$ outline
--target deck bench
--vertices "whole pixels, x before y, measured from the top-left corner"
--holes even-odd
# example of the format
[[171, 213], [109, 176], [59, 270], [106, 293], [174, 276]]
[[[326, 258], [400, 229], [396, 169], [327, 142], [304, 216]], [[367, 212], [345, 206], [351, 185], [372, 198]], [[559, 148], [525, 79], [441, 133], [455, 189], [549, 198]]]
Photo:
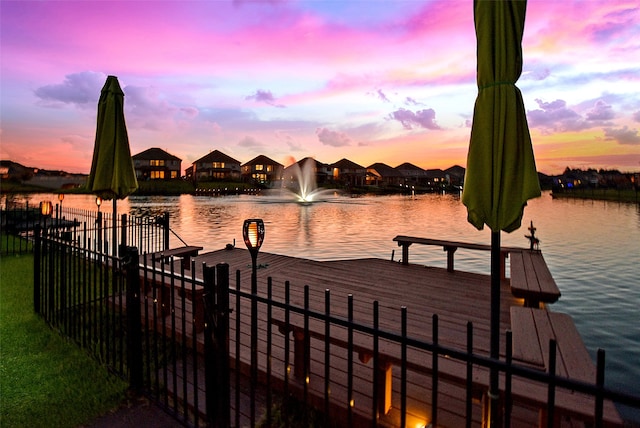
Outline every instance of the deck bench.
[[[548, 311], [544, 309], [513, 306], [510, 309], [512, 337], [512, 350], [514, 361], [524, 364], [549, 373], [549, 344], [551, 339], [556, 340], [556, 364], [555, 373], [559, 376], [594, 384], [596, 380], [596, 368], [571, 317], [567, 314]], [[585, 407], [583, 397], [578, 394], [562, 394], [557, 397], [565, 400], [564, 407], [576, 413], [584, 412], [583, 417], [587, 420], [593, 413], [593, 406]], [[612, 402], [604, 402], [604, 420], [607, 425], [616, 426], [621, 426], [622, 422]], [[541, 420], [546, 420], [543, 409]]]
[[165, 263], [169, 263], [172, 257], [177, 257], [181, 258], [181, 265], [183, 269], [188, 270], [190, 269], [191, 261], [191, 257], [196, 257], [203, 248], [199, 246], [185, 246], [172, 249], [162, 250], [164, 251], [159, 252], [159, 256], [163, 259]]
[[[447, 252], [447, 271], [454, 272], [454, 254], [458, 248], [471, 249], [469, 250], [491, 251], [491, 245], [485, 244], [468, 243], [456, 241], [451, 241], [435, 239], [399, 235], [392, 239], [402, 248], [402, 264], [407, 265], [409, 260], [409, 246], [413, 244], [440, 246]], [[506, 275], [505, 266], [505, 261], [511, 252], [523, 250], [519, 248], [501, 247], [500, 254], [501, 254], [500, 265], [501, 278], [504, 279]]]
[[595, 366], [572, 319], [568, 314], [548, 311], [543, 309], [512, 306], [510, 310], [512, 337], [513, 360], [518, 360], [548, 371], [549, 339], [555, 339], [557, 344], [557, 362], [556, 373], [559, 375], [590, 382], [595, 382]]
[[524, 298], [524, 306], [536, 308], [542, 303], [553, 303], [557, 301], [561, 295], [560, 291], [548, 268], [540, 251], [523, 250], [519, 252], [515, 252], [511, 254], [510, 263], [510, 286], [512, 294], [518, 298]]

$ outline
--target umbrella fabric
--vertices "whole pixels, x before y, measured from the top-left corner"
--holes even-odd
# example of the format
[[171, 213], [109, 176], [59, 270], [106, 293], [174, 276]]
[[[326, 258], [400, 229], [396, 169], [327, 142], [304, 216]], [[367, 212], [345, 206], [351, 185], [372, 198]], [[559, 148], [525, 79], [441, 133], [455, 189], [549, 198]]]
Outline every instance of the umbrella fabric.
[[122, 199], [136, 190], [138, 186], [130, 150], [124, 115], [124, 94], [115, 76], [108, 76], [105, 84], [102, 89], [98, 105], [97, 123], [96, 134], [91, 171], [86, 185], [90, 191], [104, 199]]
[[526, 9], [526, 1], [482, 1], [474, 0], [474, 13], [477, 43], [477, 76], [478, 94], [475, 105], [462, 200], [468, 211], [468, 221], [480, 230], [486, 224], [493, 231], [514, 231], [520, 227], [524, 208], [528, 200], [541, 195], [532, 146], [521, 93], [515, 85], [522, 71], [522, 41]]

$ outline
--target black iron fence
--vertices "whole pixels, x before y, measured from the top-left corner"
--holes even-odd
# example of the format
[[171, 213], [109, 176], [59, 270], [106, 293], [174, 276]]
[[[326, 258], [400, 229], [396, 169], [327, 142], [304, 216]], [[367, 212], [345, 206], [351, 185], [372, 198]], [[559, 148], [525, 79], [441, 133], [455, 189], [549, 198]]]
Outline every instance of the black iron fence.
[[39, 206], [31, 206], [27, 203], [19, 203], [11, 201], [7, 198], [5, 205], [0, 208], [0, 254], [18, 254], [32, 251], [33, 227], [41, 222], [41, 211]]
[[[433, 316], [432, 341], [417, 340], [408, 333], [406, 308], [397, 308], [397, 329], [381, 329], [378, 302], [372, 303], [370, 323], [354, 321], [354, 307], [361, 305], [353, 296], [338, 302], [327, 289], [323, 295], [313, 295], [308, 287], [293, 290], [289, 283], [275, 284], [269, 279], [266, 291], [242, 285], [240, 273], [230, 273], [228, 265], [203, 266], [201, 279], [193, 262], [188, 270], [180, 263], [165, 263], [152, 253], [140, 255], [135, 247], [122, 248], [119, 257], [79, 246], [58, 236], [44, 235], [36, 227], [35, 252], [34, 308], [51, 324], [85, 348], [117, 374], [128, 379], [132, 388], [147, 395], [187, 426], [261, 426], [374, 426], [480, 426], [487, 422], [487, 399], [500, 400], [500, 414], [491, 416], [505, 427], [540, 423], [544, 426], [559, 426], [569, 420], [583, 422], [588, 426], [615, 426], [621, 423], [611, 403], [616, 402], [640, 410], [640, 397], [608, 389], [604, 383], [604, 351], [598, 351], [597, 375], [593, 382], [580, 382], [555, 375], [555, 343], [551, 341], [548, 372], [514, 363], [511, 357], [511, 335], [506, 333], [505, 358], [498, 361], [473, 352], [474, 326], [468, 323], [466, 349], [455, 349], [439, 344], [438, 316]], [[492, 398], [487, 395], [489, 370], [500, 372], [500, 396]], [[345, 307], [347, 316], [333, 315], [336, 306]]]
[[[171, 233], [168, 213], [158, 216], [136, 216], [124, 214], [115, 216], [109, 212], [87, 210], [61, 206], [61, 204], [51, 205], [43, 209], [42, 205], [32, 205], [7, 201], [0, 211], [1, 254], [18, 254], [32, 251], [35, 230], [38, 226], [50, 236], [55, 236], [73, 242], [76, 246], [113, 256], [118, 255], [118, 249], [121, 245], [137, 247], [141, 252], [154, 252], [169, 248]], [[180, 237], [173, 233], [174, 237], [181, 241]]]
[[[203, 283], [187, 276], [169, 272], [156, 271], [151, 264], [156, 262], [155, 255], [141, 263], [136, 247], [120, 247], [120, 257], [79, 246], [58, 236], [44, 233], [37, 225], [34, 236], [34, 308], [49, 324], [70, 338], [108, 368], [112, 372], [128, 380], [132, 389], [144, 393], [165, 407], [168, 412], [189, 425], [197, 426], [204, 425], [197, 392], [205, 385], [199, 382], [204, 365], [203, 350], [193, 338], [202, 335], [201, 329], [196, 331], [189, 296], [197, 289], [202, 291]], [[168, 281], [173, 287], [165, 293], [158, 281]]]

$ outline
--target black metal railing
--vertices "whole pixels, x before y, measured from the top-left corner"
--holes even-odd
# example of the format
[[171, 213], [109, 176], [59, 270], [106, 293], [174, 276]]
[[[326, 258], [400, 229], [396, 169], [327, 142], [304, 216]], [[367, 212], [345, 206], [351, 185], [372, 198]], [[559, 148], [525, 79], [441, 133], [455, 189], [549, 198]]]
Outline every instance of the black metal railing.
[[7, 198], [5, 205], [0, 208], [0, 254], [19, 254], [33, 251], [32, 244], [33, 230], [35, 225], [40, 223], [42, 218], [39, 206], [34, 206], [27, 203], [23, 203], [12, 201]]
[[54, 235], [50, 235], [36, 225], [34, 248], [34, 310], [42, 316], [46, 321], [93, 354], [95, 358], [107, 365], [117, 373], [123, 373], [125, 365], [123, 357], [125, 351], [124, 340], [126, 315], [124, 302], [125, 278], [122, 274], [121, 260], [100, 252], [82, 247]]
[[193, 312], [195, 305], [189, 300], [196, 296], [202, 299], [203, 282], [180, 272], [164, 269], [164, 265], [152, 255], [139, 257], [136, 247], [121, 247], [121, 258], [79, 246], [75, 243], [47, 233], [36, 226], [34, 246], [34, 310], [54, 328], [64, 334], [119, 376], [128, 380], [132, 389], [145, 394], [187, 425], [203, 426], [200, 392], [204, 386], [201, 373], [205, 367], [202, 342], [194, 339], [203, 336], [204, 324], [201, 301], [197, 313]]
[[[243, 426], [479, 426], [485, 422], [489, 370], [500, 372], [500, 403], [499, 426], [518, 426], [527, 421], [536, 424], [542, 414], [543, 425], [556, 426], [566, 418], [595, 426], [616, 425], [616, 414], [612, 414], [611, 401], [640, 410], [640, 397], [611, 389], [604, 384], [604, 351], [598, 351], [597, 375], [593, 382], [582, 382], [555, 375], [555, 343], [551, 341], [548, 372], [514, 363], [511, 354], [511, 335], [506, 332], [504, 358], [496, 360], [474, 352], [474, 326], [468, 322], [465, 350], [440, 344], [438, 315], [432, 317], [431, 340], [416, 339], [409, 332], [407, 308], [398, 308], [393, 321], [382, 319], [377, 301], [368, 309], [352, 295], [336, 299], [329, 290], [313, 295], [309, 287], [294, 289], [289, 283], [275, 284], [269, 277], [266, 290], [251, 291], [241, 280], [240, 272], [230, 273], [228, 265], [203, 266], [201, 279], [193, 262], [188, 270], [180, 263], [166, 263], [151, 254], [139, 255], [135, 247], [122, 248], [118, 257], [77, 246], [74, 241], [36, 232], [34, 255], [34, 308], [45, 320], [91, 352], [98, 359], [187, 426]], [[367, 323], [353, 319], [356, 306], [359, 314], [370, 312]]]
[[0, 212], [0, 248], [2, 254], [15, 254], [32, 252], [35, 229], [37, 225], [50, 236], [56, 236], [75, 243], [79, 247], [113, 256], [117, 256], [119, 246], [134, 246], [144, 253], [156, 252], [169, 248], [171, 233], [186, 245], [170, 228], [168, 212], [158, 216], [137, 216], [122, 214], [114, 218], [112, 213], [65, 207], [56, 204], [48, 214], [43, 215], [39, 206], [31, 206], [27, 203], [13, 203], [5, 205]]
[[60, 214], [58, 218], [71, 226], [62, 229], [62, 233], [66, 232], [71, 240], [84, 247], [114, 256], [118, 254], [119, 246], [136, 246], [140, 252], [150, 253], [169, 248], [169, 214], [165, 213], [161, 216], [136, 216], [124, 214], [118, 215], [114, 218], [113, 213], [70, 208], [66, 208], [55, 211]]

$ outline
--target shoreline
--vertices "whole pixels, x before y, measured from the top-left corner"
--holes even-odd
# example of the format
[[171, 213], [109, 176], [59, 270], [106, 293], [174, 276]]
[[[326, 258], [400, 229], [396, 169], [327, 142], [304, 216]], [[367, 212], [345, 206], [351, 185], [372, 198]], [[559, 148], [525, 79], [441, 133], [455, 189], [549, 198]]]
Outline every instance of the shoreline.
[[551, 197], [555, 199], [573, 199], [596, 200], [629, 203], [640, 203], [640, 192], [636, 189], [626, 189], [622, 190], [614, 189], [575, 189], [571, 190], [565, 190], [559, 191], [555, 190], [551, 192]]

